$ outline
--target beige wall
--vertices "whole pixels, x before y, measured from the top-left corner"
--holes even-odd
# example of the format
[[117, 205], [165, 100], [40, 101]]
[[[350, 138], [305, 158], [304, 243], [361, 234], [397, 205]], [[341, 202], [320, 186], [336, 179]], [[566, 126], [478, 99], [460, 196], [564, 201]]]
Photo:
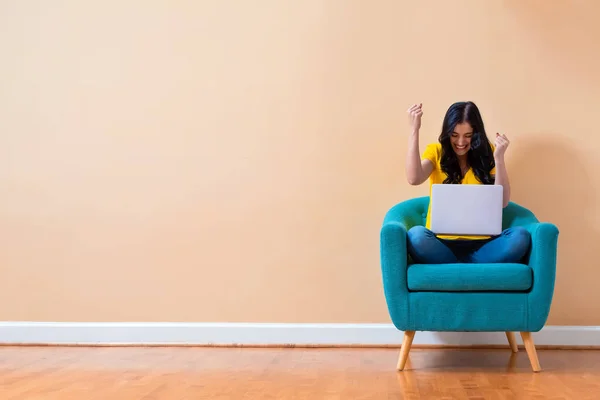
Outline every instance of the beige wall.
[[600, 232], [598, 108], [600, 104], [599, 4], [594, 2], [538, 1], [403, 1], [321, 0], [299, 1], [68, 1], [0, 1], [0, 319], [54, 321], [388, 322], [379, 269], [379, 229], [384, 212], [397, 201], [428, 193], [425, 185], [415, 188], [407, 185], [404, 172], [407, 126], [404, 112], [411, 102], [424, 102], [423, 144], [436, 140], [445, 110], [453, 101], [471, 99], [480, 104], [489, 132], [505, 132], [512, 141], [507, 154], [514, 200], [534, 210], [542, 220], [556, 222], [561, 230], [557, 286], [549, 324], [600, 325], [595, 307], [600, 301], [598, 255]]

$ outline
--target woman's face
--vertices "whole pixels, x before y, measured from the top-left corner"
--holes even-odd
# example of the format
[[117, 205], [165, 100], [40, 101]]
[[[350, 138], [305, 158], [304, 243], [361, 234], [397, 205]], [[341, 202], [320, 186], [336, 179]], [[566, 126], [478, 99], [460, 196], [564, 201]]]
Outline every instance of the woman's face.
[[472, 135], [473, 135], [473, 130], [470, 124], [466, 122], [457, 124], [454, 130], [451, 135], [451, 144], [454, 151], [458, 156], [465, 156], [468, 152], [470, 148]]

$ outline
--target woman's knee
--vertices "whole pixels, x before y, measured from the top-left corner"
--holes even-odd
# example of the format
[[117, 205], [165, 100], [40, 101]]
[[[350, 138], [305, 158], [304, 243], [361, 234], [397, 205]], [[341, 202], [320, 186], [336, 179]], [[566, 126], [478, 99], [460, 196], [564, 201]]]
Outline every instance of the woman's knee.
[[430, 245], [432, 241], [435, 237], [432, 232], [423, 226], [414, 226], [407, 232], [407, 236], [409, 244], [413, 249], [426, 250]]
[[531, 236], [528, 230], [522, 227], [514, 227], [508, 229], [505, 231], [510, 243], [513, 250], [518, 253], [524, 253], [528, 251], [531, 243]]
[[425, 240], [431, 239], [433, 237], [431, 231], [426, 228], [423, 226], [413, 226], [415, 227], [410, 228], [407, 233], [408, 238], [412, 243], [416, 243], [421, 242]]
[[514, 240], [520, 242], [528, 242], [531, 240], [531, 236], [529, 232], [526, 228], [519, 226], [515, 227], [509, 228], [504, 231], [504, 234]]

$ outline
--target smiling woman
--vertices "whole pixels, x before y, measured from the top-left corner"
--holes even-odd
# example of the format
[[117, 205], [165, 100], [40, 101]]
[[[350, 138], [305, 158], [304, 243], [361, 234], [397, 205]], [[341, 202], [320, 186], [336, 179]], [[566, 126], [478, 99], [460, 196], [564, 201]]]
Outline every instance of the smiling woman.
[[[451, 105], [445, 115], [438, 143], [429, 144], [421, 156], [419, 149], [419, 132], [423, 113], [422, 104], [414, 104], [408, 111], [411, 130], [406, 169], [408, 182], [412, 185], [418, 185], [429, 179], [431, 188], [433, 184], [470, 184], [501, 185], [503, 189], [503, 206], [507, 206], [510, 199], [510, 186], [504, 162], [504, 154], [509, 143], [505, 135], [496, 134], [495, 146], [489, 141], [479, 109], [473, 102], [458, 102]], [[435, 235], [430, 229], [430, 218], [431, 208], [428, 209], [425, 227], [416, 225], [408, 233], [408, 249], [414, 260], [420, 263], [476, 262], [480, 263], [497, 262], [518, 262], [528, 252], [530, 241], [529, 233], [523, 228], [506, 229], [498, 237]]]
[[495, 165], [492, 147], [487, 137], [482, 117], [476, 105], [471, 102], [462, 102], [451, 105], [444, 118], [442, 130], [439, 139], [442, 148], [441, 171], [447, 175], [443, 183], [459, 184], [465, 179], [470, 167], [479, 182], [485, 184], [492, 184]]

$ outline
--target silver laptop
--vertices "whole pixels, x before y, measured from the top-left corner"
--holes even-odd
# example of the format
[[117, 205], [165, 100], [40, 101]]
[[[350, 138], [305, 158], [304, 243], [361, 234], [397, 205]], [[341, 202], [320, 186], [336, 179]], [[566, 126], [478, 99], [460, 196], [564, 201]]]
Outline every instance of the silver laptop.
[[498, 185], [453, 184], [433, 184], [431, 198], [431, 230], [436, 234], [486, 236], [499, 235], [502, 231], [503, 197], [503, 187]]

